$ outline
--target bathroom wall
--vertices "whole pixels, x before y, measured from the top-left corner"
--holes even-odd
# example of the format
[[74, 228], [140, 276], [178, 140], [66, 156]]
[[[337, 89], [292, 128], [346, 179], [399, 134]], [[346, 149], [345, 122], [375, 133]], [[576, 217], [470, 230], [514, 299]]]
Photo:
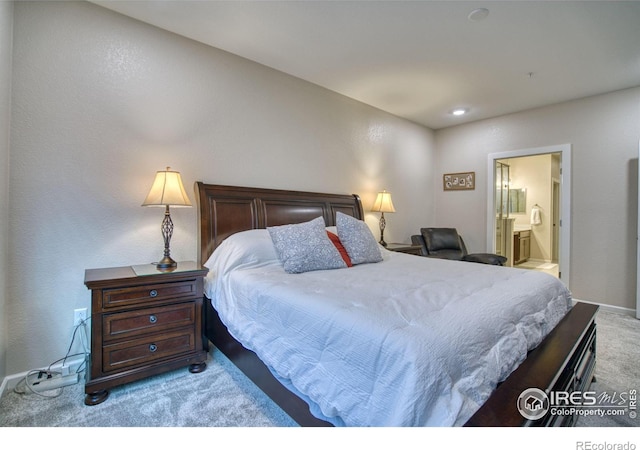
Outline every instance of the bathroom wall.
[[[552, 156], [548, 154], [502, 160], [510, 166], [511, 188], [526, 188], [526, 204], [525, 213], [510, 213], [511, 217], [515, 218], [515, 227], [531, 227], [531, 248], [530, 259], [550, 262], [552, 258], [552, 196]], [[531, 211], [536, 204], [541, 212], [541, 223], [537, 225], [531, 225]]]

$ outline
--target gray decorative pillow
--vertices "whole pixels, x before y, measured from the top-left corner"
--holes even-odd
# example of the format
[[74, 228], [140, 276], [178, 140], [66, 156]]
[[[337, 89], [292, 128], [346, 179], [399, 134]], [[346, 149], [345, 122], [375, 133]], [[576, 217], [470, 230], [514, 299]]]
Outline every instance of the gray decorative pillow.
[[325, 222], [321, 216], [308, 222], [297, 224], [268, 227], [269, 232], [278, 256], [287, 273], [301, 273], [310, 271], [346, 268], [347, 266], [339, 252], [329, 238], [325, 230]]
[[337, 233], [339, 238], [346, 250], [354, 265], [366, 263], [375, 263], [383, 260], [382, 253], [376, 240], [371, 231], [364, 221], [360, 220], [337, 211], [336, 216]]

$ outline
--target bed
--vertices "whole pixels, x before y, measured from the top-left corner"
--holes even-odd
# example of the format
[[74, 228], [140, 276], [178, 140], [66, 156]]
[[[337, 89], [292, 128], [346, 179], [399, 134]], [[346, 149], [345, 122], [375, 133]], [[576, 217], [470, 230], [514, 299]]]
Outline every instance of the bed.
[[595, 366], [596, 306], [580, 303], [573, 305], [569, 293], [559, 281], [538, 272], [463, 262], [434, 260], [380, 249], [380, 260], [343, 269], [310, 271], [293, 274], [284, 272], [278, 253], [274, 251], [270, 231], [289, 225], [322, 221], [329, 231], [341, 232], [349, 226], [362, 222], [364, 215], [359, 196], [214, 185], [198, 182], [199, 261], [210, 269], [205, 285], [204, 335], [301, 426], [517, 426], [572, 425], [573, 416], [527, 419], [517, 410], [518, 396], [528, 388], [571, 391], [587, 389]]

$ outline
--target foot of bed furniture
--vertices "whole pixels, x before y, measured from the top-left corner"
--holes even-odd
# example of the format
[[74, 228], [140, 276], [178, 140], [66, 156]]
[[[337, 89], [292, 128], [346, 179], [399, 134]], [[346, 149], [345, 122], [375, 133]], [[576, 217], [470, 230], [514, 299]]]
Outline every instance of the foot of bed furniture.
[[544, 417], [533, 421], [525, 419], [516, 408], [520, 394], [530, 388], [537, 388], [545, 392], [555, 391], [570, 392], [588, 390], [591, 382], [595, 380], [594, 373], [596, 361], [596, 328], [595, 319], [599, 306], [585, 303], [577, 303], [537, 348], [530, 352], [527, 358], [501, 385], [465, 425], [486, 427], [525, 426], [572, 426], [575, 421], [575, 416], [555, 417], [548, 414]]
[[189, 372], [194, 373], [200, 373], [206, 370], [207, 366], [206, 362], [201, 362], [203, 363], [195, 363], [190, 365], [189, 368]]
[[103, 390], [95, 392], [86, 394], [84, 402], [86, 406], [93, 406], [99, 404], [103, 402], [108, 398], [109, 394], [109, 390]]

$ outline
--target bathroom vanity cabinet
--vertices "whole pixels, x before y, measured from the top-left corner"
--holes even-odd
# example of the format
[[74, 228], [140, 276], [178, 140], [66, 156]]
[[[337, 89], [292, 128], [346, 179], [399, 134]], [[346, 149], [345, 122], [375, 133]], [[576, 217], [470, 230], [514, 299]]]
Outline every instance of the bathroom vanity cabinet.
[[525, 262], [529, 259], [530, 255], [530, 246], [531, 230], [522, 230], [520, 231], [514, 231], [513, 236], [513, 260], [515, 265]]

